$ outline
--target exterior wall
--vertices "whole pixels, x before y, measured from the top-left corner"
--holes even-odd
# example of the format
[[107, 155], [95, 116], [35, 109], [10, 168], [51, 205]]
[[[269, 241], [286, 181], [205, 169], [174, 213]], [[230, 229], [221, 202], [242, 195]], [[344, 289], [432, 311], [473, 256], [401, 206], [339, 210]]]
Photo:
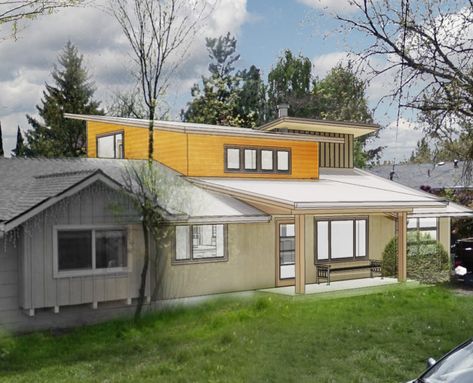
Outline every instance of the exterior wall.
[[354, 166], [353, 160], [354, 142], [354, 136], [350, 134], [331, 133], [306, 131], [305, 132], [293, 130], [288, 130], [291, 132], [301, 134], [315, 135], [327, 137], [335, 137], [344, 139], [344, 143], [319, 143], [319, 166], [322, 168], [353, 168]]
[[[368, 253], [369, 259], [382, 260], [382, 253], [386, 245], [395, 236], [395, 220], [382, 215], [368, 215]], [[306, 272], [306, 283], [315, 283], [316, 278], [315, 259], [315, 231], [314, 222], [315, 216], [306, 216], [305, 227], [305, 236]], [[369, 274], [369, 270], [349, 271], [341, 273], [335, 273], [330, 277], [333, 281], [345, 279], [351, 279], [367, 277]], [[355, 262], [342, 262], [347, 265]], [[345, 218], [353, 218], [353, 216], [348, 216]], [[359, 262], [367, 262], [365, 261], [356, 261]]]
[[451, 238], [451, 228], [450, 226], [451, 220], [448, 216], [444, 218], [439, 218], [438, 223], [438, 231], [439, 229], [438, 237], [439, 241], [443, 246], [449, 255], [450, 254]]
[[[5, 264], [13, 269], [14, 257], [18, 266], [15, 277], [18, 282], [18, 291], [14, 304], [9, 305], [16, 313], [12, 322], [0, 315], [0, 325], [6, 324], [19, 329], [29, 329], [46, 327], [53, 322], [60, 326], [69, 326], [87, 322], [107, 316], [102, 310], [93, 310], [91, 304], [96, 302], [100, 308], [102, 302], [112, 302], [104, 305], [112, 309], [105, 312], [122, 311], [126, 300], [137, 297], [142, 265], [143, 244], [141, 225], [132, 223], [139, 221], [129, 199], [100, 183], [95, 183], [74, 196], [62, 201], [26, 222], [23, 226], [19, 250], [7, 254], [9, 260]], [[53, 273], [53, 230], [55, 225], [81, 225], [88, 226], [109, 224], [123, 226], [127, 229], [128, 272], [68, 277], [55, 277]], [[52, 312], [53, 307], [58, 307], [60, 311], [52, 322], [42, 311]], [[29, 317], [24, 313], [31, 309], [35, 310], [35, 317]], [[13, 279], [13, 274], [9, 273], [8, 278]], [[70, 309], [65, 306], [75, 306]]]
[[[223, 136], [199, 134], [192, 134], [155, 130], [154, 134], [155, 144], [155, 158], [162, 163], [187, 176], [231, 177], [260, 178], [299, 178], [314, 179], [318, 178], [318, 143], [284, 140], [265, 139], [234, 136]], [[290, 174], [274, 173], [226, 173], [224, 167], [224, 145], [258, 147], [287, 148], [291, 150], [292, 169]], [[148, 151], [148, 131], [144, 128], [124, 126], [106, 123], [87, 122], [87, 157], [96, 157], [96, 137], [105, 133], [124, 132], [124, 154], [126, 159], [146, 159]]]
[[168, 237], [165, 241], [161, 241], [158, 249], [160, 262], [156, 271], [155, 281], [158, 281], [153, 299], [170, 299], [211, 294], [275, 287], [275, 235], [274, 222], [269, 223], [233, 224], [229, 224], [227, 236], [228, 246], [228, 260], [224, 261], [178, 264], [172, 262], [173, 252], [174, 228], [170, 228]]

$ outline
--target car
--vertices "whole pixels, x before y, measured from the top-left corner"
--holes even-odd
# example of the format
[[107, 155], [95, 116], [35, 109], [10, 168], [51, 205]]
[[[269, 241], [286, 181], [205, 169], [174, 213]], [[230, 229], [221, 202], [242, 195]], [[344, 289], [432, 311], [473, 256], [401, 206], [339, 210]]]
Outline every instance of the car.
[[455, 277], [458, 281], [462, 282], [466, 282], [469, 284], [473, 284], [473, 238], [464, 238], [456, 241], [453, 247], [453, 256], [452, 265], [455, 272]]
[[416, 379], [409, 382], [410, 383], [473, 383], [473, 337], [455, 348], [441, 358], [440, 360], [436, 361], [430, 357], [427, 361], [428, 368], [421, 376]]

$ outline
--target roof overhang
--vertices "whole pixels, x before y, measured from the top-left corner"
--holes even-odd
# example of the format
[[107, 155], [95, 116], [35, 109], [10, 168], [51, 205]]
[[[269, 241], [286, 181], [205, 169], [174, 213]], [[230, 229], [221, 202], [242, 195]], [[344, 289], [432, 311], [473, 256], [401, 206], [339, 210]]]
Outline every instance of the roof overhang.
[[450, 201], [447, 205], [441, 208], [417, 208], [408, 216], [411, 218], [423, 218], [434, 217], [438, 218], [447, 217], [473, 217], [473, 210], [467, 207], [451, 202]]
[[289, 117], [283, 117], [277, 119], [258, 128], [260, 131], [272, 131], [278, 129], [287, 129], [304, 132], [338, 133], [341, 134], [350, 134], [356, 137], [362, 136], [378, 131], [380, 126], [373, 124], [363, 124], [339, 121], [332, 121], [309, 119]]
[[[276, 140], [314, 142], [344, 143], [344, 138], [328, 137], [317, 135], [310, 135], [287, 133], [255, 130], [246, 128], [221, 126], [213, 125], [178, 122], [154, 120], [153, 125], [154, 129], [166, 131], [194, 134], [199, 134], [223, 136], [236, 136], [260, 138]], [[98, 122], [133, 127], [144, 128], [148, 129], [150, 124], [150, 120], [113, 117], [88, 115], [82, 115], [65, 113], [64, 116], [67, 118], [76, 120]]]
[[92, 184], [98, 181], [102, 182], [112, 189], [117, 190], [121, 188], [120, 184], [100, 170], [97, 170], [87, 177], [67, 189], [56, 195], [48, 198], [13, 218], [7, 221], [0, 222], [0, 233], [9, 231], [20, 225], [46, 209], [52, 206], [60, 201], [77, 193]]
[[250, 204], [254, 203], [276, 208], [283, 209], [292, 214], [332, 214], [343, 214], [349, 212], [411, 212], [416, 208], [441, 208], [445, 206], [445, 203], [439, 200], [426, 201], [422, 200], [400, 201], [367, 201], [363, 202], [355, 201], [335, 201], [329, 202], [307, 201], [291, 201], [272, 197], [226, 186], [217, 185], [198, 178], [187, 178], [192, 182], [205, 189], [223, 193], [239, 199]]

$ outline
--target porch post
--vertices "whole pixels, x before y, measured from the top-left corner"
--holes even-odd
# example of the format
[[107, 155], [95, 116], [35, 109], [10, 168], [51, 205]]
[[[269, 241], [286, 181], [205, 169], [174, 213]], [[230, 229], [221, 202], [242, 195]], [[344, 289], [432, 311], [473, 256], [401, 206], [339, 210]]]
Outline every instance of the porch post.
[[401, 211], [398, 215], [398, 282], [405, 282], [407, 279], [407, 213]]
[[296, 214], [295, 217], [295, 290], [296, 294], [305, 294], [305, 228], [305, 216], [300, 214]]

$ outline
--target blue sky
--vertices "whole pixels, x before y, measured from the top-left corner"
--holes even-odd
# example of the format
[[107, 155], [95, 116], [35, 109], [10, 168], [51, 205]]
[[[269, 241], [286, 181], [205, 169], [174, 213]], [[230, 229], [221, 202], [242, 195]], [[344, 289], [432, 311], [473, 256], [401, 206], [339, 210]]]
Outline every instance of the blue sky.
[[[347, 49], [362, 47], [367, 38], [355, 34], [347, 35], [332, 33], [338, 25], [330, 16], [321, 16], [321, 10], [351, 12], [346, 0], [219, 0], [206, 28], [195, 38], [188, 58], [177, 75], [169, 92], [168, 102], [175, 119], [189, 97], [192, 84], [205, 74], [208, 61], [204, 40], [205, 36], [219, 36], [229, 31], [237, 37], [241, 58], [238, 66], [242, 69], [253, 64], [262, 69], [264, 78], [285, 48], [310, 58], [314, 65], [313, 75], [323, 77], [327, 71], [341, 60], [346, 60]], [[10, 151], [15, 144], [16, 129], [19, 124], [22, 130], [29, 129], [24, 114], [35, 114], [35, 105], [39, 103], [45, 82], [51, 82], [50, 73], [60, 51], [69, 39], [78, 46], [97, 88], [96, 96], [106, 106], [114, 92], [134, 86], [130, 74], [131, 66], [126, 44], [119, 28], [112, 19], [95, 8], [67, 10], [29, 22], [21, 32], [17, 41], [0, 41], [0, 57], [9, 59], [0, 61], [0, 114], [6, 151]], [[395, 127], [396, 107], [386, 105], [375, 112], [376, 121], [386, 127], [372, 146], [386, 145], [384, 159], [403, 159], [409, 155], [422, 133], [413, 129], [416, 125], [410, 114], [404, 113], [397, 135]], [[384, 78], [373, 81], [366, 90], [372, 108], [387, 90], [386, 82], [393, 79]]]

